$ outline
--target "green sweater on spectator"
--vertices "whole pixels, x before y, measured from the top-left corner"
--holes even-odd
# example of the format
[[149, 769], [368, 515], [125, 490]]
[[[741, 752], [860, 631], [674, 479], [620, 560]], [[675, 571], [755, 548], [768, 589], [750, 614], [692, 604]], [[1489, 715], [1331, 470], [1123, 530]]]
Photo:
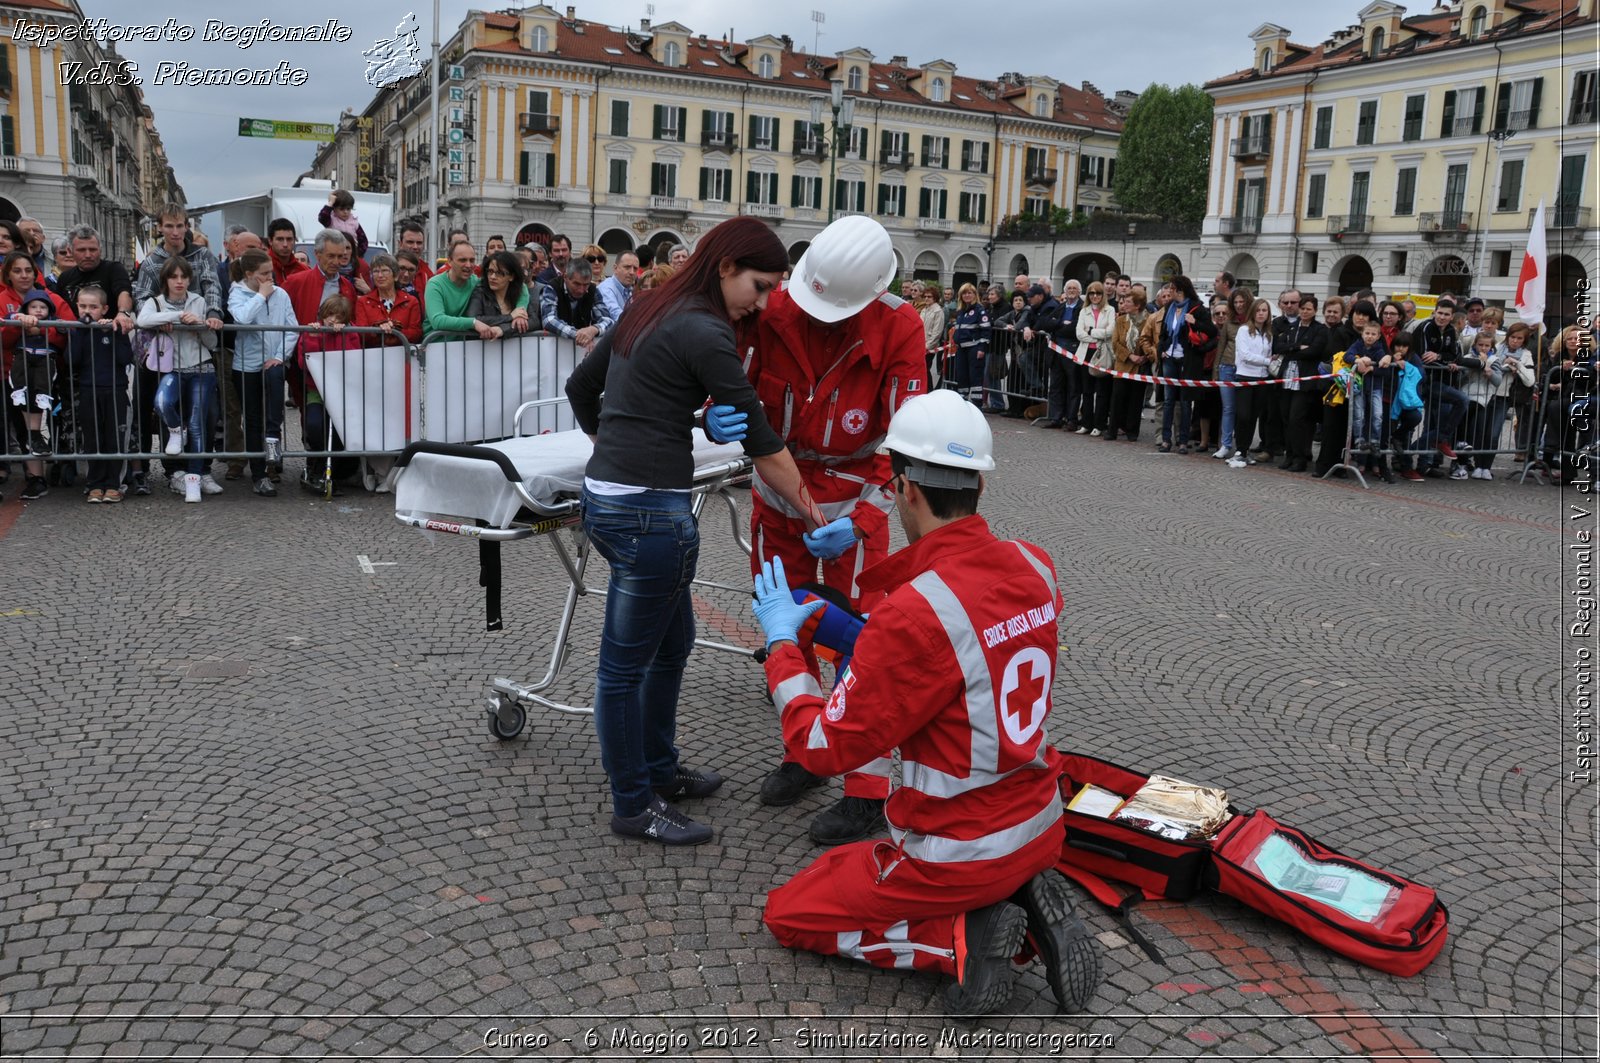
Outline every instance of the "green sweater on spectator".
[[[433, 276], [427, 284], [425, 305], [426, 309], [425, 332], [473, 332], [475, 319], [466, 313], [473, 294], [483, 281], [475, 275], [465, 285], [457, 286], [451, 278], [449, 271], [445, 270]], [[525, 285], [517, 305], [525, 308], [528, 304], [528, 293]]]

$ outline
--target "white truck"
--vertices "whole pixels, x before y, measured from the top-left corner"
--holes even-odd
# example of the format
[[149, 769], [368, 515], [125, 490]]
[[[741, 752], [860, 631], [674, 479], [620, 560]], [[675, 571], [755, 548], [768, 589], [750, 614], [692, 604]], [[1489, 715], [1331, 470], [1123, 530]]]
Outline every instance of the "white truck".
[[[209, 239], [213, 249], [220, 253], [224, 231], [234, 224], [243, 225], [266, 240], [266, 228], [271, 220], [284, 216], [294, 223], [298, 248], [310, 252], [312, 240], [321, 227], [317, 220], [319, 212], [327, 203], [334, 186], [330, 181], [305, 178], [296, 187], [275, 187], [254, 195], [207, 204], [189, 206], [190, 216]], [[388, 193], [353, 192], [356, 216], [368, 238], [368, 260], [389, 249], [393, 233], [393, 196]]]

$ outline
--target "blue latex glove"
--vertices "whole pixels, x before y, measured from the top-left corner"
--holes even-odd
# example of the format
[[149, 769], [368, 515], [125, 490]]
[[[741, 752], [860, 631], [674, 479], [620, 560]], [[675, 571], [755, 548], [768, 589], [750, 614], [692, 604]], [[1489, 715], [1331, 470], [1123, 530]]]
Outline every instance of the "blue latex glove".
[[857, 543], [857, 537], [852, 520], [848, 516], [837, 519], [811, 532], [805, 533], [802, 537], [803, 543], [811, 554], [819, 559], [830, 560], [838, 557]]
[[725, 444], [743, 441], [747, 434], [747, 414], [730, 405], [714, 405], [705, 412], [704, 421], [706, 434], [713, 442]]
[[767, 647], [784, 640], [798, 642], [798, 630], [811, 615], [826, 607], [826, 602], [819, 600], [803, 605], [796, 603], [787, 582], [781, 558], [776, 558], [763, 564], [761, 573], [755, 576], [752, 609], [759, 625], [765, 634]]

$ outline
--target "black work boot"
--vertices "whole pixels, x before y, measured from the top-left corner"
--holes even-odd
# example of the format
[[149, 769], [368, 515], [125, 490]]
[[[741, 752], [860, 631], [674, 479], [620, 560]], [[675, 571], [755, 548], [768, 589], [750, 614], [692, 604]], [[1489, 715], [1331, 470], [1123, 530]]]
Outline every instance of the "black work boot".
[[760, 792], [760, 802], [765, 805], [779, 807], [793, 805], [808, 791], [822, 785], [827, 779], [812, 774], [796, 762], [789, 761], [783, 763], [764, 780]]
[[957, 954], [958, 980], [947, 988], [944, 995], [947, 1012], [956, 1017], [974, 1017], [998, 1011], [1008, 1003], [1014, 986], [1016, 971], [1013, 962], [1026, 937], [1029, 919], [1023, 909], [1008, 901], [964, 914], [965, 955]]
[[815, 817], [809, 829], [810, 838], [819, 845], [833, 846], [847, 843], [886, 833], [887, 826], [884, 814], [885, 800], [847, 796]]
[[1031, 879], [1013, 898], [1027, 913], [1027, 937], [1045, 967], [1047, 980], [1063, 1011], [1081, 1013], [1100, 981], [1100, 956], [1094, 940], [1084, 923], [1074, 914], [1070, 891], [1061, 876], [1053, 870], [1045, 870]]

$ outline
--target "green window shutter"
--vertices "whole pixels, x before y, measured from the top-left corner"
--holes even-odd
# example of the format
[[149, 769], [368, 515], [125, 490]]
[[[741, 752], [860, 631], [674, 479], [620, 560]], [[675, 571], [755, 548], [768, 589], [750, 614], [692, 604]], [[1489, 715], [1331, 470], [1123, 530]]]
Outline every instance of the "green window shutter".
[[1530, 101], [1527, 128], [1532, 129], [1536, 128], [1541, 104], [1544, 77], [1540, 76], [1534, 80]]
[[1501, 82], [1497, 88], [1494, 119], [1492, 128], [1497, 131], [1504, 131], [1508, 126], [1511, 98], [1511, 83]]
[[658, 140], [662, 138], [663, 118], [663, 105], [658, 104], [653, 106], [653, 115], [652, 138]]
[[880, 133], [880, 139], [881, 151], [888, 152], [891, 147], [891, 132], [883, 129]]
[[709, 133], [712, 127], [712, 120], [713, 112], [709, 109], [702, 109], [702, 135]]
[[757, 116], [751, 115], [749, 118], [749, 127], [746, 146], [753, 149], [756, 145], [757, 125]]
[[888, 189], [886, 185], [880, 184], [878, 188], [876, 213], [882, 215], [887, 213], [887, 195]]
[[951, 142], [949, 137], [941, 137], [941, 169], [948, 169], [951, 158], [950, 146]]
[[858, 182], [856, 186], [855, 210], [865, 212], [865, 182]]
[[847, 202], [847, 190], [848, 186], [845, 181], [836, 179], [833, 196], [833, 206], [836, 211], [848, 209]]
[[964, 172], [971, 161], [973, 144], [970, 140], [963, 140], [960, 167]]
[[791, 207], [800, 207], [802, 199], [801, 188], [801, 184], [802, 178], [798, 175], [791, 176]]
[[1457, 94], [1455, 90], [1448, 90], [1444, 93], [1440, 137], [1451, 137], [1455, 117]]
[[611, 110], [611, 136], [626, 137], [628, 133], [629, 102], [621, 100], [613, 100]]
[[822, 205], [823, 180], [820, 176], [811, 178], [812, 184], [812, 205], [819, 209]]
[[677, 108], [678, 116], [677, 130], [679, 140], [686, 140], [687, 120], [687, 115], [688, 111], [686, 107]]
[[747, 189], [746, 198], [748, 202], [754, 203], [759, 201], [758, 181], [759, 175], [754, 172], [747, 173]]
[[1475, 89], [1476, 104], [1474, 112], [1472, 132], [1479, 135], [1482, 131], [1486, 96], [1486, 88], [1482, 86]]
[[699, 172], [699, 192], [698, 197], [702, 202], [708, 199], [708, 188], [710, 177], [710, 173], [709, 168], [702, 166]]
[[544, 185], [547, 187], [555, 187], [557, 175], [556, 156], [552, 153], [543, 156], [544, 162]]
[[986, 222], [986, 209], [987, 193], [979, 193], [977, 197], [977, 213], [976, 222], [981, 224]]
[[4, 140], [0, 145], [0, 150], [6, 156], [14, 156], [16, 152], [14, 122], [12, 117], [8, 115], [0, 118], [0, 140]]
[[530, 153], [523, 150], [520, 154], [518, 183], [524, 185], [530, 184], [530, 173], [531, 157]]

